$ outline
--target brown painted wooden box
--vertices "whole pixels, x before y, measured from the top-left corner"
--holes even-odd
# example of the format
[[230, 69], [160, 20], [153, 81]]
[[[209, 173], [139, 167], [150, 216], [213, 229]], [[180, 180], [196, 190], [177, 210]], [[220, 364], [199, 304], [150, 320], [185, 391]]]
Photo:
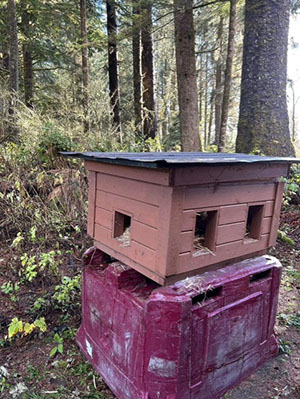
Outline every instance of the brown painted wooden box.
[[233, 261], [265, 253], [267, 248], [275, 244], [284, 185], [281, 181], [281, 176], [287, 176], [290, 164], [299, 160], [288, 158], [263, 157], [238, 154], [176, 153], [63, 153], [66, 155], [84, 158], [86, 167], [89, 171], [89, 193], [88, 234], [93, 238], [97, 247], [162, 285]]

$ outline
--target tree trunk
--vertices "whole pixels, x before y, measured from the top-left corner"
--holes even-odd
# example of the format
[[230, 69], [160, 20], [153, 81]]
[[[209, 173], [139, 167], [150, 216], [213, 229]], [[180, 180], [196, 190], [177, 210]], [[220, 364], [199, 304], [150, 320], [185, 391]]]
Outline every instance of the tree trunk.
[[294, 84], [293, 80], [289, 80], [289, 82], [292, 92], [292, 116], [291, 114], [292, 119], [291, 123], [292, 127], [292, 131], [291, 138], [293, 143], [297, 142], [296, 141], [296, 105], [297, 103], [295, 91]]
[[109, 80], [109, 88], [110, 92], [111, 104], [113, 115], [113, 122], [118, 131], [120, 131], [120, 110], [119, 87], [118, 67], [117, 56], [117, 49], [116, 38], [117, 32], [116, 11], [115, 0], [107, 0], [106, 4], [107, 6], [107, 21], [108, 43], [108, 58]]
[[204, 105], [204, 149], [206, 149], [208, 145], [208, 99], [208, 84], [209, 80], [208, 71], [208, 53], [206, 53], [205, 58], [205, 86]]
[[144, 18], [143, 21], [143, 27], [141, 32], [142, 54], [142, 75], [143, 107], [144, 111], [143, 120], [143, 128], [144, 138], [155, 138], [156, 128], [154, 93], [154, 85], [153, 62], [152, 28], [152, 8], [150, 0], [143, 0], [141, 10]]
[[181, 134], [182, 151], [200, 151], [201, 147], [199, 133], [199, 123], [198, 102], [196, 73], [195, 50], [195, 38], [193, 22], [193, 0], [174, 0], [175, 32], [176, 61], [177, 73], [178, 96], [180, 116]]
[[0, 50], [2, 54], [2, 57], [0, 61], [0, 66], [1, 70], [0, 72], [3, 77], [9, 76], [9, 54], [7, 46], [7, 43], [2, 43]]
[[266, 0], [262, 2], [258, 0], [246, 0], [246, 6], [243, 63], [242, 74], [240, 110], [236, 148], [237, 152], [248, 153], [252, 152], [280, 156], [294, 156], [294, 149], [291, 142], [289, 131], [289, 125], [286, 96], [288, 31], [289, 25], [289, 2], [285, 0]]
[[33, 104], [33, 63], [31, 50], [30, 45], [29, 43], [24, 43], [22, 47], [23, 56], [24, 84], [24, 93], [25, 105], [30, 108], [32, 108]]
[[203, 110], [204, 86], [204, 72], [203, 59], [203, 55], [204, 54], [200, 53], [200, 58], [199, 62], [200, 70], [199, 74], [198, 93], [198, 109], [199, 119], [200, 137], [203, 132], [203, 139], [205, 136], [204, 132], [203, 115]]
[[89, 103], [88, 90], [88, 39], [87, 32], [86, 9], [86, 0], [80, 0], [80, 10], [81, 32], [81, 37], [82, 51], [81, 49], [82, 57], [82, 90], [83, 102], [84, 124], [84, 130], [86, 133], [89, 129], [88, 110]]
[[[209, 122], [208, 131], [208, 147], [210, 147], [212, 141], [211, 139], [212, 133], [211, 135], [213, 122], [214, 107], [215, 103], [214, 102], [215, 94], [215, 90], [214, 86], [211, 87], [210, 104]], [[213, 56], [212, 58], [212, 63], [213, 61]]]
[[134, 98], [134, 102], [135, 124], [137, 128], [141, 123], [142, 117], [142, 102], [141, 79], [141, 30], [137, 18], [140, 14], [140, 7], [135, 5], [134, 4], [132, 13], [133, 17], [133, 21], [132, 25], [133, 29], [132, 41], [133, 57], [133, 78]]
[[228, 118], [229, 110], [230, 98], [230, 94], [232, 78], [232, 69], [234, 53], [235, 35], [236, 31], [237, 11], [237, 4], [238, 0], [230, 0], [230, 16], [229, 27], [228, 48], [227, 53], [226, 66], [224, 80], [224, 88], [222, 108], [222, 112], [220, 130], [219, 144], [218, 148], [218, 152], [225, 152], [226, 136], [226, 130]]
[[19, 92], [19, 83], [18, 60], [18, 39], [17, 24], [16, 5], [15, 0], [8, 0], [8, 17], [10, 30], [9, 33], [9, 88], [11, 93], [8, 112], [9, 112], [9, 125], [7, 129], [9, 135], [16, 137], [18, 135], [18, 131], [17, 127], [15, 123], [15, 112], [16, 104]]
[[17, 26], [16, 7], [15, 0], [8, 0], [8, 13], [9, 17], [10, 35], [10, 60], [9, 64], [10, 80], [9, 78], [10, 89], [13, 94], [17, 96], [18, 95], [19, 87], [18, 61], [18, 41]]
[[221, 17], [218, 28], [217, 39], [217, 45], [219, 49], [218, 60], [217, 58], [216, 66], [215, 89], [215, 140], [214, 142], [217, 146], [219, 142], [221, 122], [222, 106], [223, 95], [222, 88], [222, 58], [223, 36], [223, 17]]
[[31, 40], [32, 40], [31, 33], [30, 16], [27, 7], [25, 3], [22, 8], [22, 15], [21, 24], [20, 28], [24, 38], [22, 46], [23, 60], [23, 71], [24, 93], [24, 100], [27, 107], [32, 108], [33, 104], [33, 62]]

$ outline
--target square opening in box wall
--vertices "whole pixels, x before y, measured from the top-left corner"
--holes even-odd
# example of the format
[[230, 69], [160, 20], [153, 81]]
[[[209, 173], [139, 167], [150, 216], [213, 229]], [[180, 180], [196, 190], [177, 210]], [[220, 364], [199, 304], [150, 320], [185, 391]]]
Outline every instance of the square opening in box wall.
[[202, 253], [212, 252], [215, 250], [216, 242], [216, 229], [217, 215], [217, 211], [204, 211], [202, 212], [197, 212], [196, 216], [195, 229], [194, 239], [193, 243], [194, 255], [199, 255]]
[[126, 247], [130, 245], [131, 241], [131, 216], [122, 213], [117, 211], [115, 211], [114, 224], [114, 238], [119, 242], [122, 247]]
[[259, 240], [261, 236], [261, 229], [263, 217], [264, 205], [256, 205], [252, 206], [249, 206], [248, 211], [247, 220], [246, 224], [245, 239], [250, 239]]

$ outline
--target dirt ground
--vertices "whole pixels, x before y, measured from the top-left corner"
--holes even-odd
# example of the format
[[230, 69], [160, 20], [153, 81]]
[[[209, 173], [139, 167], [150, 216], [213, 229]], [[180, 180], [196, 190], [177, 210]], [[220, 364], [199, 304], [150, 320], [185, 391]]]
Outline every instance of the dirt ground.
[[[24, 320], [32, 317], [32, 304], [34, 299], [47, 294], [47, 290], [51, 290], [50, 282], [37, 283], [21, 287], [16, 301], [12, 300], [10, 295], [0, 292], [0, 397], [4, 399], [12, 398], [33, 399], [77, 398], [84, 399], [110, 399], [115, 398], [101, 378], [95, 374], [92, 368], [84, 359], [75, 343], [74, 338], [80, 323], [80, 309], [76, 307], [69, 309], [57, 309], [49, 307], [44, 312], [48, 327], [47, 332], [34, 334], [8, 342], [5, 338], [8, 326], [14, 316]], [[280, 241], [270, 253], [280, 259], [283, 265], [283, 271], [276, 331], [280, 346], [280, 354], [261, 368], [249, 378], [234, 389], [226, 394], [223, 399], [300, 399], [300, 223], [299, 210], [295, 208], [283, 213], [281, 225], [281, 229], [288, 230], [288, 235], [295, 241], [295, 247]], [[14, 261], [13, 249], [3, 242], [0, 251], [0, 286], [17, 277], [9, 271]], [[70, 274], [80, 269], [80, 249], [69, 265], [65, 264], [65, 272]], [[63, 351], [50, 358], [50, 352], [56, 344], [54, 336], [57, 332], [62, 339]]]

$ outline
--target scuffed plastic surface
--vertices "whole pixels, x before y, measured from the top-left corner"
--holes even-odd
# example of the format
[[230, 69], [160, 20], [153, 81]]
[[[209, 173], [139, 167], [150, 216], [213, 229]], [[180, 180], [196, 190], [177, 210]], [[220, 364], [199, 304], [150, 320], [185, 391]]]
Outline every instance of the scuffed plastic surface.
[[132, 269], [120, 263], [113, 263], [103, 270], [94, 266], [86, 267], [83, 276], [83, 307], [82, 324], [77, 335], [77, 341], [83, 353], [119, 399], [216, 399], [248, 376], [270, 358], [278, 353], [278, 345], [273, 332], [277, 307], [281, 268], [279, 262], [274, 258], [266, 256], [241, 262], [213, 272], [209, 272], [180, 281], [169, 287], [160, 287]]

